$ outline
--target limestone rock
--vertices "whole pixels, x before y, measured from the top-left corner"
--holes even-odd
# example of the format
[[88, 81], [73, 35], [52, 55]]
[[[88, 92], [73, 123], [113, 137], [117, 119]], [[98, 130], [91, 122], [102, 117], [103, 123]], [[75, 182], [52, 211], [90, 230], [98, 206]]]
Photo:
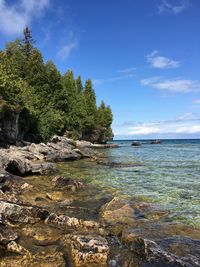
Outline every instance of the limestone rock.
[[24, 206], [12, 203], [9, 203], [4, 201], [0, 201], [0, 214], [3, 214], [7, 220], [12, 221], [10, 222], [29, 223], [34, 223], [38, 221], [43, 220], [47, 217], [49, 213], [45, 210], [40, 208], [29, 206]]
[[76, 267], [88, 267], [93, 266], [100, 267], [107, 266], [108, 255], [109, 253], [109, 248], [108, 243], [106, 239], [100, 236], [92, 235], [68, 235], [66, 236], [65, 236], [64, 240], [70, 244], [72, 258]]

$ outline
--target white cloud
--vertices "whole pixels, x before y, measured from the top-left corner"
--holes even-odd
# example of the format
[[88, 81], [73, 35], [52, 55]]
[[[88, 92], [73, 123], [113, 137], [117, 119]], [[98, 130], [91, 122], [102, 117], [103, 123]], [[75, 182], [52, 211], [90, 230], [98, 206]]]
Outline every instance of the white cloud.
[[57, 57], [58, 57], [63, 60], [66, 60], [70, 55], [73, 49], [77, 48], [78, 44], [77, 40], [72, 40], [74, 41], [71, 41], [68, 43], [62, 46], [57, 53]]
[[1, 24], [0, 31], [4, 34], [10, 35], [13, 34], [20, 34], [25, 26], [30, 24], [35, 17], [39, 16], [43, 13], [45, 9], [49, 7], [50, 1], [51, 0], [18, 0], [15, 4], [9, 5], [7, 4], [5, 0], [0, 0], [0, 26]]
[[176, 68], [180, 67], [180, 62], [172, 59], [166, 58], [168, 57], [160, 56], [158, 53], [158, 51], [154, 50], [151, 54], [147, 55], [147, 62], [150, 63], [151, 66], [155, 68], [164, 69]]
[[180, 137], [200, 137], [200, 113], [187, 113], [180, 116], [173, 120], [166, 120], [151, 122], [125, 122], [120, 125], [115, 125], [113, 126], [115, 138], [125, 137], [124, 138], [156, 138]]
[[158, 13], [161, 14], [165, 13], [172, 14], [176, 15], [181, 13], [182, 12], [190, 6], [190, 4], [189, 0], [180, 0], [176, 1], [172, 0], [162, 0], [160, 5], [158, 7]]
[[118, 76], [113, 77], [106, 79], [95, 79], [93, 80], [93, 84], [98, 86], [99, 85], [104, 84], [102, 83], [107, 83], [123, 80], [130, 79], [134, 77], [135, 77], [135, 75], [131, 73], [130, 74]]
[[116, 71], [119, 73], [129, 73], [133, 72], [138, 68], [134, 67], [130, 67], [132, 68], [128, 68]]
[[143, 86], [147, 86], [152, 88], [164, 91], [176, 92], [181, 93], [185, 93], [199, 91], [200, 89], [200, 81], [184, 79], [178, 79], [180, 78], [172, 79], [164, 79], [160, 77], [152, 77], [150, 78], [144, 79], [140, 81]]

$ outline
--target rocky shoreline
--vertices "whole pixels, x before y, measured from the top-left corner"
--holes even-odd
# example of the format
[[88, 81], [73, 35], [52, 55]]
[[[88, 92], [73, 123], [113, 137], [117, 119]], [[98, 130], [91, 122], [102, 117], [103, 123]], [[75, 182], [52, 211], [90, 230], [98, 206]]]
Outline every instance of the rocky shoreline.
[[[88, 158], [100, 164], [106, 160], [98, 159], [103, 155], [93, 149], [94, 145], [88, 142], [80, 141], [75, 142], [65, 137], [54, 136], [48, 144], [28, 144], [23, 147], [12, 147], [0, 150], [0, 267], [39, 267], [49, 266], [60, 267], [77, 267], [81, 266], [90, 267], [151, 267], [180, 266], [185, 267], [200, 266], [200, 230], [172, 222], [170, 211], [162, 209], [159, 205], [141, 202], [136, 199], [121, 195], [117, 195], [110, 193], [105, 196], [101, 191], [93, 188], [83, 182], [71, 177], [56, 175], [56, 163], [66, 161]], [[44, 175], [29, 180], [34, 175]], [[92, 208], [88, 203], [93, 203]]]

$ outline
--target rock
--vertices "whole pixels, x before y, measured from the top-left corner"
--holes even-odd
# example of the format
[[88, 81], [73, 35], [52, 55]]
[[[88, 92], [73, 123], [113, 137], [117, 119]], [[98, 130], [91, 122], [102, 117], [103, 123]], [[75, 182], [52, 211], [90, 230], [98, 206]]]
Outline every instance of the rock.
[[[140, 256], [143, 260], [143, 262], [146, 262], [150, 264], [150, 266], [164, 266], [168, 267], [172, 266], [181, 267], [195, 267], [200, 266], [198, 261], [190, 259], [184, 258], [179, 257], [165, 250], [157, 244], [154, 242], [150, 240], [144, 239], [138, 237], [133, 241], [130, 247], [132, 251]], [[192, 262], [188, 261], [192, 260]]]
[[55, 251], [51, 252], [42, 251], [39, 253], [37, 253], [33, 255], [27, 255], [13, 256], [9, 255], [8, 257], [4, 257], [1, 259], [0, 266], [3, 267], [28, 267], [26, 266], [33, 267], [64, 267], [68, 266], [64, 258], [64, 255], [60, 252]]
[[115, 144], [92, 144], [91, 147], [94, 148], [119, 148], [119, 145]]
[[76, 147], [79, 148], [87, 148], [92, 146], [92, 143], [88, 141], [80, 140], [82, 141], [78, 140], [76, 142]]
[[63, 200], [63, 196], [62, 192], [58, 191], [53, 191], [51, 192], [46, 194], [47, 198], [53, 201], [62, 201]]
[[36, 244], [46, 246], [55, 243], [60, 237], [61, 231], [58, 229], [53, 228], [45, 224], [36, 224], [36, 225], [29, 227], [31, 226], [27, 226], [22, 229], [23, 233], [26, 237], [34, 239], [34, 240]]
[[14, 232], [11, 228], [1, 223], [0, 224], [0, 245], [5, 245], [10, 242], [16, 240], [18, 238], [18, 234]]
[[141, 146], [141, 143], [138, 141], [134, 141], [134, 143], [133, 141], [131, 145], [134, 146]]
[[84, 184], [83, 183], [69, 177], [65, 177], [57, 176], [52, 179], [52, 183], [55, 188], [59, 188], [71, 191], [73, 192], [84, 188]]
[[12, 241], [8, 243], [6, 247], [7, 251], [14, 253], [20, 254], [21, 255], [25, 255], [23, 254], [27, 255], [30, 255], [30, 252], [26, 249], [20, 245], [15, 242], [16, 241]]
[[159, 140], [154, 140], [149, 143], [151, 144], [161, 144], [161, 141]]
[[134, 210], [130, 205], [128, 201], [124, 199], [120, 199], [116, 197], [114, 197], [111, 201], [102, 206], [100, 213], [101, 219], [102, 220], [108, 224], [112, 226], [112, 230], [117, 230], [115, 231], [119, 232], [125, 227], [130, 226], [134, 226], [134, 225], [136, 221], [134, 217]]
[[106, 239], [100, 236], [92, 235], [66, 235], [62, 240], [70, 244], [71, 250], [72, 259], [73, 259], [75, 267], [87, 267], [91, 266], [95, 267], [100, 267], [107, 266], [108, 255], [109, 253], [109, 248], [108, 243]]
[[12, 146], [8, 149], [0, 149], [0, 169], [3, 169], [10, 173], [15, 175], [22, 176], [33, 174], [43, 174], [52, 173], [56, 171], [56, 166], [53, 162], [71, 161], [80, 159], [86, 157], [92, 157], [97, 154], [91, 149], [85, 146], [78, 148], [73, 140], [65, 137], [53, 136], [52, 141], [46, 144], [42, 143], [38, 144], [33, 143], [23, 147], [18, 147]]
[[29, 183], [24, 183], [23, 185], [22, 183], [21, 189], [24, 190], [32, 190], [33, 189], [33, 185], [27, 184]]
[[12, 221], [10, 222], [29, 223], [34, 223], [38, 221], [46, 219], [46, 217], [50, 214], [45, 210], [40, 208], [29, 206], [24, 206], [16, 204], [10, 203], [4, 201], [0, 201], [0, 214], [3, 214], [7, 220]]
[[114, 168], [123, 168], [136, 167], [143, 166], [142, 164], [136, 163], [128, 163], [118, 162], [110, 161], [106, 159], [104, 160], [105, 159], [101, 160], [103, 159], [97, 159], [96, 162], [98, 164]]
[[77, 230], [83, 229], [102, 233], [106, 232], [101, 228], [101, 226], [98, 222], [92, 221], [84, 221], [84, 220], [73, 217], [71, 217], [64, 215], [57, 215], [53, 213], [52, 212], [49, 216], [49, 217], [46, 218], [45, 223], [51, 225], [62, 227], [62, 228], [70, 230], [71, 229], [79, 229]]

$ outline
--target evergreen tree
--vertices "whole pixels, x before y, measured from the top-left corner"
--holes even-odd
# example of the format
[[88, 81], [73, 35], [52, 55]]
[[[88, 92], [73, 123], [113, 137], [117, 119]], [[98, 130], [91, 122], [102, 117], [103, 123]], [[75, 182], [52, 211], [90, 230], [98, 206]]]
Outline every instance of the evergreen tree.
[[25, 56], [27, 60], [29, 59], [33, 51], [35, 42], [32, 36], [30, 29], [29, 29], [27, 25], [24, 29], [23, 34], [24, 32], [24, 38], [22, 40], [22, 49]]
[[78, 93], [82, 93], [83, 91], [83, 87], [82, 82], [80, 74], [76, 80], [76, 84]]
[[85, 125], [85, 131], [90, 131], [95, 128], [96, 124], [97, 116], [96, 96], [94, 91], [92, 87], [92, 83], [90, 79], [89, 78], [86, 82], [84, 93], [85, 102], [86, 108], [86, 115], [85, 122], [84, 127]]

